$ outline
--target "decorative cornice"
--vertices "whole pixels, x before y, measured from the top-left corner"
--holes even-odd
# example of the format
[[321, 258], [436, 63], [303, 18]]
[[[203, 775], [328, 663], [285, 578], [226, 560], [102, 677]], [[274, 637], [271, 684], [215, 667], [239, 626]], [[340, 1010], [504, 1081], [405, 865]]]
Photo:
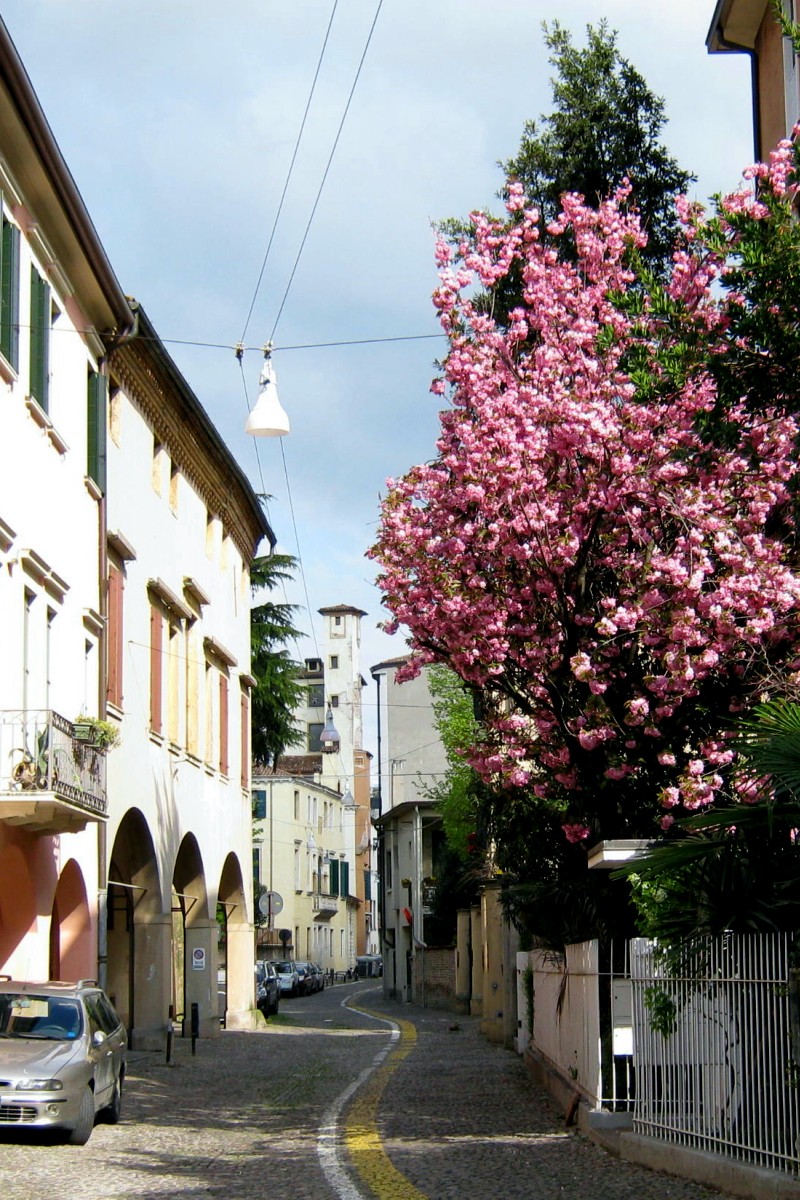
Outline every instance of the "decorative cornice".
[[147, 585], [149, 591], [153, 593], [172, 614], [183, 620], [190, 620], [194, 615], [191, 610], [161, 578], [150, 578]]
[[205, 636], [203, 640], [204, 648], [208, 655], [215, 657], [229, 667], [236, 667], [238, 663], [237, 659], [219, 640], [212, 636]]

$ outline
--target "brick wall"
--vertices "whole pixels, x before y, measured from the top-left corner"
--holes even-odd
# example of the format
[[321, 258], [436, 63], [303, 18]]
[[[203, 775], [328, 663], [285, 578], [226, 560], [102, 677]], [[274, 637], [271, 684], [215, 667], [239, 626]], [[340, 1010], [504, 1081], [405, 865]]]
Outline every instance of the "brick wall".
[[413, 992], [414, 1002], [427, 1007], [456, 1010], [456, 949], [451, 947], [440, 948], [435, 947], [416, 951], [413, 966]]

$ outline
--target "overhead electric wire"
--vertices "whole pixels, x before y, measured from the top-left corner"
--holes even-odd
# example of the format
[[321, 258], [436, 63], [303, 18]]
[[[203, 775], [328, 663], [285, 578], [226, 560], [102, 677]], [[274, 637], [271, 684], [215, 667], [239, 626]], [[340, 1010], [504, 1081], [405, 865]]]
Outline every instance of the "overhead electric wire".
[[308, 235], [323, 191], [360, 75], [384, 0], [379, 0], [355, 76], [323, 175], [289, 279], [268, 342], [272, 342], [283, 312]]
[[319, 650], [311, 609], [298, 532], [286, 460], [283, 438], [280, 438], [281, 452], [289, 506], [297, 553], [297, 561], [302, 582], [311, 629], [311, 635], [316, 652], [316, 657], [321, 658]]
[[334, 0], [330, 18], [314, 76], [288, 171], [257, 281], [240, 340], [242, 344], [247, 332], [262, 281], [295, 164], [310, 108], [329, 38], [331, 29], [338, 5], [338, 0]]
[[[289, 294], [322, 194], [350, 107], [384, 0], [379, 0], [350, 91], [317, 193], [278, 311], [267, 346], [271, 346]], [[301, 578], [311, 630], [311, 637], [318, 657], [320, 656], [302, 557], [286, 458], [282, 438], [281, 443], [281, 451], [287, 495], [297, 551], [297, 563]], [[241, 342], [234, 349], [242, 371], [243, 383], [244, 379], [242, 360], [245, 348], [243, 344], [244, 333]], [[277, 216], [265, 257], [256, 291], [258, 291], [277, 222]], [[335, 2], [323, 48], [324, 52], [336, 8]], [[255, 301], [254, 296], [245, 326], [245, 333], [249, 323]], [[257, 458], [262, 487], [264, 487], [260, 459], [257, 451]], [[301, 128], [302, 133], [310, 101], [310, 96]], [[245, 396], [249, 411], [249, 401], [245, 382]], [[283, 203], [282, 195], [278, 215]], [[322, 59], [322, 55], [317, 70], [318, 74]], [[315, 77], [312, 92], [317, 82]], [[294, 164], [293, 158], [290, 171]]]

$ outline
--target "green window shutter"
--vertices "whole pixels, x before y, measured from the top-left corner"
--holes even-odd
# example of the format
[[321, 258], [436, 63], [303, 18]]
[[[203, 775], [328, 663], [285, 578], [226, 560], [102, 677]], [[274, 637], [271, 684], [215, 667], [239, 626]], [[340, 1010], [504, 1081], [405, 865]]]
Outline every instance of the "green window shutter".
[[87, 474], [104, 493], [106, 488], [106, 377], [90, 368], [88, 372], [87, 385]]
[[41, 276], [36, 268], [31, 266], [30, 353], [30, 384], [29, 393], [46, 413], [48, 409], [50, 314], [50, 287]]
[[364, 869], [364, 885], [365, 901], [369, 902], [372, 898], [372, 889], [371, 884], [372, 880], [371, 873], [368, 869]]
[[349, 896], [349, 862], [343, 861], [339, 864], [340, 868], [340, 887], [339, 892], [340, 896], [345, 897]]
[[2, 221], [2, 236], [0, 240], [0, 351], [16, 372], [19, 366], [19, 258], [20, 234], [17, 228], [3, 216]]
[[329, 894], [332, 895], [338, 895], [339, 881], [339, 864], [338, 860], [332, 859], [330, 862], [330, 871]]

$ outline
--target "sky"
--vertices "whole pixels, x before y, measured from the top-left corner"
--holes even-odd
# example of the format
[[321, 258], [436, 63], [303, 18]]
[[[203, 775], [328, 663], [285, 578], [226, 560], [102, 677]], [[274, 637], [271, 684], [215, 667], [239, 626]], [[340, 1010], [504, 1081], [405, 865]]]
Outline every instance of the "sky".
[[[55, 0], [0, 0], [2, 14], [124, 291], [139, 301], [256, 491], [270, 494], [268, 514], [281, 550], [299, 556], [304, 569], [286, 598], [300, 604], [298, 657], [315, 656], [322, 629], [318, 608], [344, 602], [362, 608], [362, 669], [404, 652], [403, 640], [380, 632], [380, 598], [365, 550], [373, 542], [385, 482], [435, 455], [438, 403], [429, 388], [444, 349], [429, 296], [436, 284], [432, 223], [479, 208], [499, 210], [500, 162], [517, 152], [524, 121], [551, 110], [551, 74], [540, 25], [556, 16], [580, 43], [586, 25], [606, 18], [619, 35], [619, 48], [666, 103], [665, 141], [681, 165], [699, 177], [691, 194], [701, 200], [734, 186], [753, 155], [749, 63], [744, 55], [707, 55], [705, 41], [714, 0], [382, 0], [338, 0], [291, 176], [290, 167], [334, 6], [329, 0]], [[288, 438], [255, 440], [243, 433], [248, 405], [255, 401], [263, 347], [272, 335], [279, 394], [293, 426]], [[365, 695], [365, 746], [374, 751], [374, 696]], [[284, 189], [280, 219], [257, 287]], [[241, 340], [247, 346], [240, 365], [232, 348]]]

